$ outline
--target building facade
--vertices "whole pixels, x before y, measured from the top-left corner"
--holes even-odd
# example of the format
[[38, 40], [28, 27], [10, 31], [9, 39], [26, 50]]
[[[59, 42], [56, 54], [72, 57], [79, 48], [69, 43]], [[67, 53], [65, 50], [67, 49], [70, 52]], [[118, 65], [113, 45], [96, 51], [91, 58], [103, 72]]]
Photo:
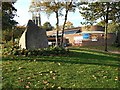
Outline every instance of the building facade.
[[[67, 46], [65, 45], [74, 46], [95, 46], [100, 45], [98, 46], [103, 46], [105, 45], [104, 34], [104, 28], [100, 26], [96, 25], [94, 26], [77, 27], [75, 28], [65, 29], [64, 36], [64, 45]], [[55, 30], [53, 31], [48, 31], [47, 34], [49, 43], [55, 43], [55, 36], [56, 32]], [[108, 45], [112, 45], [115, 41], [115, 37], [116, 37], [114, 33], [108, 33], [108, 37], [106, 38], [108, 38], [107, 42], [108, 40]], [[59, 36], [61, 36], [61, 31], [59, 31]], [[61, 41], [61, 37], [59, 37], [59, 42]]]

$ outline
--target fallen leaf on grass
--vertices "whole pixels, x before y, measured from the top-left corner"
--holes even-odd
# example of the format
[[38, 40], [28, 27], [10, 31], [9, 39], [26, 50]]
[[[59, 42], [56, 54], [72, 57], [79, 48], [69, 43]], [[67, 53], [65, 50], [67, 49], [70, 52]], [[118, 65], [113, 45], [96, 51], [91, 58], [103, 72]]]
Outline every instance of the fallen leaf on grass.
[[118, 79], [118, 77], [116, 77], [115, 80], [116, 82]]
[[107, 76], [103, 76], [103, 78], [107, 78]]
[[50, 73], [53, 73], [53, 71], [50, 71]]
[[54, 76], [51, 78], [54, 80], [57, 78]]
[[19, 82], [23, 82], [23, 79], [22, 79], [20, 80], [19, 81]]
[[92, 75], [93, 78], [96, 79], [95, 75]]
[[58, 63], [59, 67], [61, 64], [62, 63]]
[[49, 74], [46, 74], [47, 77]]
[[37, 59], [34, 59], [34, 63], [36, 60]]
[[27, 77], [27, 79], [30, 79], [32, 77]]
[[56, 86], [54, 85], [50, 86], [53, 88]]
[[28, 82], [28, 84], [31, 84], [31, 82]]
[[28, 86], [26, 86], [26, 88], [31, 88]]
[[44, 74], [40, 73], [42, 74], [38, 74], [42, 76]]
[[61, 89], [61, 87], [58, 87], [58, 89]]
[[47, 84], [48, 82], [49, 81], [43, 80], [43, 84]]
[[21, 67], [17, 68], [19, 69], [23, 68]]

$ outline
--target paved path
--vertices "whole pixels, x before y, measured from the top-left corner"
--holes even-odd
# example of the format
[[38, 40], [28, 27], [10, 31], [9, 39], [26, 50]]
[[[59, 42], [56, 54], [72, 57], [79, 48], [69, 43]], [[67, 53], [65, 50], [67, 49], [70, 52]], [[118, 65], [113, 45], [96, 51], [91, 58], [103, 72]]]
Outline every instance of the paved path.
[[118, 54], [120, 54], [120, 51], [109, 51], [107, 52]]

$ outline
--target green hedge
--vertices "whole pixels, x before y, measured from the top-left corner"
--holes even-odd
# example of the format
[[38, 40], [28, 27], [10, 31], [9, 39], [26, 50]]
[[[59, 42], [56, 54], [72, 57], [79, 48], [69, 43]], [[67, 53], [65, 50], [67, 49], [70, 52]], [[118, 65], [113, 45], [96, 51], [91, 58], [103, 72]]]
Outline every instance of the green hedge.
[[44, 56], [55, 55], [66, 55], [69, 51], [69, 50], [62, 47], [53, 47], [38, 49], [33, 50], [23, 49], [19, 49], [21, 48], [17, 45], [19, 44], [16, 44], [12, 47], [13, 46], [5, 48], [3, 50], [3, 55], [18, 55], [31, 56], [40, 56], [38, 55], [42, 56], [40, 55]]

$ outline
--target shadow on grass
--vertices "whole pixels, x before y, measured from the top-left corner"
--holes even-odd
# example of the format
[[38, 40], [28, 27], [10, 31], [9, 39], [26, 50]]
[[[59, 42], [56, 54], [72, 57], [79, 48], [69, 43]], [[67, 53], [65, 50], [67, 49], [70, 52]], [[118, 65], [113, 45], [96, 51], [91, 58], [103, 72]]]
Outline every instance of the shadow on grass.
[[83, 50], [71, 49], [74, 51], [70, 51], [67, 56], [41, 56], [25, 57], [20, 57], [10, 58], [12, 59], [8, 58], [3, 58], [3, 60], [11, 60], [9, 61], [16, 60], [21, 60], [32, 61], [37, 60], [35, 61], [46, 62], [58, 62], [63, 63], [78, 64], [86, 64], [97, 65], [112, 66], [116, 67], [120, 67], [120, 60], [119, 55], [115, 54], [113, 54], [97, 51], [89, 50], [81, 49]]
[[115, 56], [114, 57], [120, 58], [120, 54], [114, 53], [116, 54], [112, 53], [108, 52], [110, 51], [107, 52], [103, 50], [97, 50], [85, 48], [72, 48], [71, 50], [83, 51], [91, 53], [97, 53], [101, 54], [101, 53], [105, 55], [109, 55], [109, 57], [113, 56], [111, 57]]

